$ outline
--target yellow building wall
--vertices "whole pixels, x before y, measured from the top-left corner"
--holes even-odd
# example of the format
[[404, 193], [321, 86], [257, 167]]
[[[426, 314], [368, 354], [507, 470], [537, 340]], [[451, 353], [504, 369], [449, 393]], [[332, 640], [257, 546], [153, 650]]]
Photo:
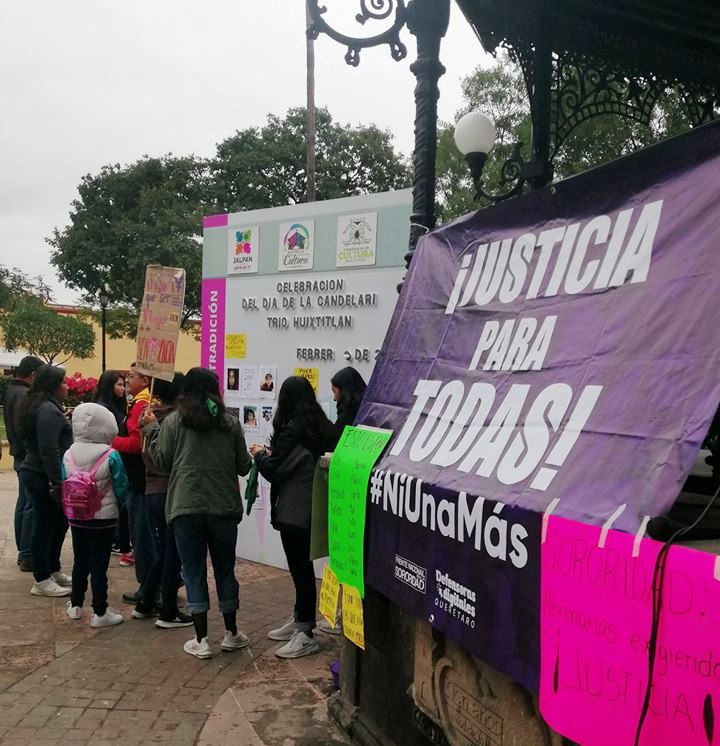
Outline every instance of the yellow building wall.
[[[63, 366], [70, 375], [78, 371], [84, 376], [99, 377], [101, 372], [102, 352], [101, 325], [92, 318], [84, 317], [83, 320], [92, 324], [95, 332], [95, 356], [87, 359], [71, 358]], [[112, 339], [107, 335], [106, 340], [106, 353], [107, 369], [127, 370], [136, 358], [136, 343], [134, 339]], [[181, 332], [177, 350], [176, 371], [185, 372], [190, 368], [200, 365], [200, 342], [191, 335]]]

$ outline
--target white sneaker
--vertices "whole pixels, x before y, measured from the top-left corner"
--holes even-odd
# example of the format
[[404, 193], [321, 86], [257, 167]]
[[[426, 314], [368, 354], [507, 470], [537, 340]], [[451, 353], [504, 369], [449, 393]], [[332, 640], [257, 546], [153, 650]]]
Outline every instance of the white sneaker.
[[67, 608], [66, 612], [68, 617], [72, 620], [78, 620], [82, 618], [82, 607], [78, 606], [72, 606], [72, 602], [68, 600], [67, 604]]
[[336, 622], [335, 627], [331, 627], [327, 620], [323, 619], [318, 626], [319, 631], [327, 634], [334, 635], [342, 635], [342, 628], [341, 623], [338, 619]]
[[311, 624], [297, 622], [292, 616], [286, 624], [279, 628], [272, 630], [268, 633], [268, 638], [275, 641], [289, 641], [297, 631], [306, 631], [311, 628]]
[[59, 571], [52, 574], [52, 578], [56, 583], [62, 587], [70, 588], [72, 585], [72, 577]]
[[320, 649], [317, 641], [314, 637], [310, 637], [305, 631], [300, 630], [295, 633], [288, 643], [280, 647], [274, 654], [278, 657], [288, 659], [292, 659], [314, 654], [318, 653]]
[[38, 596], [57, 597], [68, 596], [71, 592], [70, 588], [59, 586], [52, 577], [51, 577], [39, 582], [36, 581], [31, 588], [31, 594]]
[[248, 636], [238, 630], [237, 635], [233, 635], [230, 631], [226, 631], [224, 638], [221, 643], [221, 649], [225, 651], [233, 651], [245, 648], [249, 645], [249, 640]]
[[202, 659], [207, 659], [212, 657], [213, 653], [208, 641], [208, 637], [204, 637], [199, 643], [195, 637], [188, 641], [184, 645], [185, 652], [195, 656], [196, 657]]
[[120, 614], [112, 612], [110, 609], [107, 609], [104, 615], [100, 616], [94, 613], [91, 621], [90, 626], [94, 628], [101, 628], [113, 626], [120, 624], [123, 620], [123, 618]]

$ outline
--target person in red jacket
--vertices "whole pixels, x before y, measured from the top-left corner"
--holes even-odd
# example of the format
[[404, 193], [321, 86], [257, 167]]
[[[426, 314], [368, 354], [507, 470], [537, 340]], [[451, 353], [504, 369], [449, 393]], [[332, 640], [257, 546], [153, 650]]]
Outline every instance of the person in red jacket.
[[[128, 392], [132, 399], [123, 430], [113, 441], [112, 447], [120, 453], [128, 475], [129, 487], [127, 502], [130, 536], [134, 551], [135, 574], [138, 583], [141, 587], [155, 559], [157, 548], [145, 503], [145, 466], [142, 457], [142, 438], [139, 420], [150, 403], [150, 378], [139, 372], [133, 363], [126, 379]], [[140, 591], [123, 594], [123, 601], [135, 605], [140, 597]]]

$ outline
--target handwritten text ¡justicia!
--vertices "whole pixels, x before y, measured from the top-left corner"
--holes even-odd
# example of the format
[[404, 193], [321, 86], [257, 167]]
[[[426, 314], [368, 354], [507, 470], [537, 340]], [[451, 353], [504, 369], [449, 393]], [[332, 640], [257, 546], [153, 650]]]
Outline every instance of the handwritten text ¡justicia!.
[[[561, 380], [541, 388], [525, 383], [512, 384], [499, 402], [495, 386], [486, 379], [470, 383], [459, 380], [419, 380], [414, 390], [414, 404], [391, 449], [391, 456], [405, 454], [413, 462], [428, 461], [433, 464], [512, 485], [533, 477], [529, 487], [545, 492], [570, 453], [600, 398], [604, 386], [590, 383], [576, 391]], [[464, 251], [444, 314], [483, 312], [490, 303], [495, 309], [513, 301], [594, 292], [646, 282], [663, 204], [661, 200], [618, 212], [617, 216], [602, 215], [567, 225], [487, 243], [475, 242]], [[468, 369], [472, 371], [541, 371], [557, 325], [562, 323], [562, 306], [557, 304], [558, 314], [541, 317], [526, 315], [499, 320], [492, 317], [480, 326], [477, 344], [468, 348]]]

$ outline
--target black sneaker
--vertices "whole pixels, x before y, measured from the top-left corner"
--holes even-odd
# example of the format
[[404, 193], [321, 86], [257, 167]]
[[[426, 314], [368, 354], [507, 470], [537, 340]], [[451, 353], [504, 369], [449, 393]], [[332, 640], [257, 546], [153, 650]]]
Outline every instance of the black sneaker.
[[132, 613], [132, 617], [136, 619], [146, 619], [154, 617], [156, 613], [155, 607], [151, 605], [146, 605], [141, 599], [136, 605], [136, 606]]
[[111, 554], [115, 555], [119, 555], [122, 553], [119, 545], [114, 543], [111, 549]]
[[33, 567], [32, 562], [28, 560], [21, 560], [18, 564], [20, 571], [25, 572], [33, 572]]
[[125, 604], [135, 605], [142, 600], [141, 599], [138, 592], [134, 592], [128, 593], [123, 593], [122, 599]]
[[174, 618], [170, 619], [162, 615], [155, 622], [156, 627], [164, 629], [169, 629], [192, 626], [193, 622], [192, 616], [179, 611], [177, 611]]

